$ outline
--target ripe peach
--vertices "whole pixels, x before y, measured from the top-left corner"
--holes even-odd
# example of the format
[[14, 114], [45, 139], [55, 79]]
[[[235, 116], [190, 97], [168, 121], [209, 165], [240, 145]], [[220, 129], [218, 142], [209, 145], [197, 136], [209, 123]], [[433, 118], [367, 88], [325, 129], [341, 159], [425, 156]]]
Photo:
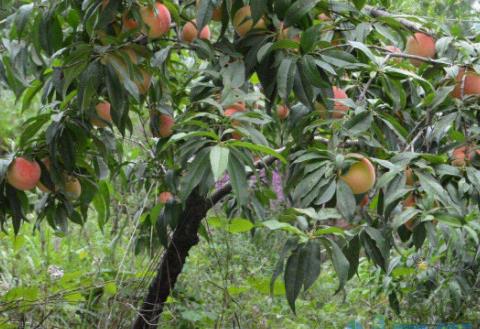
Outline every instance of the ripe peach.
[[227, 106], [226, 108], [230, 108], [235, 109], [238, 111], [245, 111], [246, 109], [245, 103], [240, 101], [238, 102], [237, 102], [233, 104]]
[[239, 132], [236, 131], [231, 134], [232, 138], [232, 139], [239, 140], [243, 137], [242, 136]]
[[173, 117], [169, 115], [163, 114], [162, 113], [159, 117], [159, 135], [162, 137], [168, 137], [173, 134], [173, 132], [172, 128], [175, 123], [175, 121]]
[[158, 197], [158, 202], [164, 204], [168, 203], [169, 201], [173, 200], [173, 194], [171, 192], [165, 191], [163, 192], [161, 192]]
[[[415, 207], [416, 203], [416, 199], [412, 192], [407, 197], [403, 202], [404, 207]], [[413, 229], [415, 225], [415, 218], [413, 217], [404, 223], [404, 224], [406, 228], [410, 231], [413, 231]]]
[[[335, 119], [341, 119], [349, 109], [349, 107], [345, 105], [338, 101], [334, 101], [333, 111], [331, 117]], [[348, 96], [344, 90], [338, 87], [334, 86], [332, 87], [333, 97], [335, 99], [343, 99], [348, 98]], [[321, 104], [317, 102], [315, 104], [315, 109], [320, 112], [322, 118], [326, 118], [327, 110], [324, 105]]]
[[261, 17], [253, 27], [253, 20], [251, 17], [251, 7], [248, 5], [239, 9], [235, 14], [233, 20], [233, 25], [236, 32], [242, 37], [246, 35], [250, 30], [255, 29], [265, 29], [266, 27], [265, 21]]
[[64, 188], [65, 196], [70, 200], [75, 200], [79, 198], [81, 194], [82, 188], [81, 190], [81, 185], [79, 181], [76, 177], [69, 175], [65, 175]]
[[451, 164], [454, 166], [461, 167], [465, 166], [468, 160], [469, 161], [470, 159], [469, 148], [466, 146], [462, 146], [453, 150], [452, 155], [452, 160]]
[[7, 171], [6, 180], [10, 185], [19, 190], [31, 190], [35, 187], [39, 180], [41, 175], [41, 169], [39, 165], [35, 160], [31, 161], [27, 159], [22, 157], [18, 157], [11, 163]]
[[300, 35], [298, 32], [294, 31], [290, 32], [289, 28], [285, 28], [280, 31], [278, 35], [278, 40], [290, 40], [300, 43]]
[[182, 40], [188, 43], [190, 43], [194, 41], [199, 35], [200, 39], [209, 40], [210, 38], [210, 30], [208, 26], [205, 26], [199, 34], [197, 29], [196, 22], [194, 19], [193, 21], [187, 22], [183, 28], [182, 33]]
[[278, 105], [277, 108], [277, 114], [280, 120], [285, 120], [289, 115], [289, 108], [285, 105]]
[[122, 16], [122, 24], [123, 28], [125, 31], [129, 31], [134, 30], [138, 28], [138, 23], [135, 19], [128, 17], [128, 13], [124, 13]]
[[[214, 21], [218, 21], [218, 22], [222, 20], [222, 12], [221, 5], [219, 5], [219, 7], [214, 8], [212, 14], [212, 20]], [[196, 0], [196, 5], [197, 11], [200, 5], [201, 1], [201, 0]]]
[[146, 31], [149, 38], [152, 39], [156, 39], [167, 33], [169, 31], [171, 22], [171, 16], [169, 11], [166, 6], [158, 2], [155, 5], [155, 10], [149, 7], [145, 6], [140, 9], [140, 14], [144, 23], [147, 27], [148, 31]]
[[406, 185], [411, 186], [413, 186], [415, 183], [415, 179], [413, 175], [413, 170], [411, 168], [407, 168], [406, 170], [405, 168], [406, 184]]
[[[341, 103], [342, 102], [335, 101], [334, 108], [334, 112], [332, 113], [332, 117], [336, 119], [338, 119], [342, 118], [349, 108], [348, 106]], [[334, 86], [332, 87], [334, 96], [335, 99], [343, 99], [348, 98], [348, 96], [344, 90], [338, 87]]]
[[243, 111], [236, 108], [228, 108], [224, 110], [224, 116], [229, 117], [233, 116], [235, 113], [239, 112], [243, 112]]
[[112, 119], [110, 111], [111, 111], [111, 107], [110, 103], [106, 101], [101, 101], [103, 102], [98, 103], [95, 108], [96, 109], [96, 113], [99, 118], [91, 118], [91, 121], [90, 119], [92, 125], [97, 127], [102, 128], [106, 127], [108, 124], [112, 122]]
[[480, 75], [474, 71], [468, 70], [465, 75], [465, 68], [461, 68], [456, 78], [456, 84], [455, 88], [452, 92], [452, 96], [456, 98], [462, 98], [462, 82], [463, 84], [463, 96], [476, 95], [480, 95]]
[[365, 194], [361, 201], [360, 200], [359, 206], [363, 208], [363, 207], [367, 206], [370, 200], [368, 194]]
[[354, 194], [359, 194], [364, 193], [368, 191], [374, 186], [376, 178], [375, 168], [371, 162], [367, 158], [360, 154], [353, 153], [346, 156], [352, 158], [359, 160], [350, 166], [349, 170], [345, 174], [340, 177], [351, 189]]
[[322, 14], [319, 14], [317, 18], [318, 18], [318, 20], [326, 22], [327, 21], [332, 21], [332, 18], [328, 15], [324, 13], [320, 13]]
[[[436, 51], [435, 46], [435, 39], [429, 35], [422, 33], [418, 32], [411, 36], [407, 39], [406, 50], [407, 53], [413, 55], [430, 58], [436, 57], [435, 56]], [[410, 59], [411, 63], [416, 66], [420, 66], [422, 63], [422, 61], [414, 59]]]

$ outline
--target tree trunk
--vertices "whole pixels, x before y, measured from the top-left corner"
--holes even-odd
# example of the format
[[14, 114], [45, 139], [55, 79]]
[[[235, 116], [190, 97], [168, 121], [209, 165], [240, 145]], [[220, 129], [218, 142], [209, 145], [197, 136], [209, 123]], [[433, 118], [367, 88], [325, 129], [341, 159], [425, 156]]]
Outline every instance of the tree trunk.
[[164, 304], [175, 284], [178, 276], [181, 272], [187, 257], [190, 249], [199, 242], [198, 231], [201, 221], [205, 217], [209, 207], [209, 202], [199, 196], [195, 193], [193, 193], [187, 200], [185, 208], [180, 218], [181, 222], [177, 226], [174, 232], [171, 240], [163, 256], [158, 268], [156, 276], [149, 288], [141, 309], [133, 327], [135, 329], [157, 328], [160, 316], [163, 310]]
[[[133, 329], [152, 329], [157, 328], [160, 316], [163, 310], [164, 304], [171, 292], [184, 265], [190, 249], [199, 242], [198, 233], [201, 221], [206, 217], [207, 211], [232, 191], [232, 185], [228, 183], [216, 191], [208, 198], [204, 198], [200, 196], [195, 192], [190, 195], [186, 202], [185, 208], [180, 217], [180, 222], [175, 229], [171, 240], [160, 262], [155, 279], [150, 284], [147, 295], [133, 325]], [[271, 165], [277, 158], [270, 156], [256, 163], [256, 168], [259, 169]]]

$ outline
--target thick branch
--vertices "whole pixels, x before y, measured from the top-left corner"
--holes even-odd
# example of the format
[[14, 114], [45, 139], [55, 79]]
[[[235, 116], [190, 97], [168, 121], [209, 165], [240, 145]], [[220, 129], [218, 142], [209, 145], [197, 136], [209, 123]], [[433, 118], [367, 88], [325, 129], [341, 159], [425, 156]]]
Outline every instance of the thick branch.
[[[217, 190], [207, 199], [200, 196], [194, 193], [187, 199], [185, 209], [181, 215], [181, 221], [176, 228], [169, 244], [160, 262], [155, 279], [151, 283], [146, 297], [132, 329], [150, 329], [157, 328], [160, 316], [163, 310], [164, 304], [171, 292], [184, 265], [190, 249], [199, 242], [198, 231], [201, 221], [206, 217], [207, 211], [232, 191], [232, 184], [228, 183], [221, 188]], [[271, 155], [255, 163], [257, 169], [265, 168], [275, 162], [276, 158]], [[253, 172], [248, 175], [253, 175]]]
[[370, 16], [377, 17], [388, 17], [393, 18], [404, 26], [408, 29], [414, 32], [420, 32], [428, 34], [432, 35], [430, 34], [432, 33], [421, 28], [421, 26], [415, 23], [405, 19], [396, 16], [386, 11], [370, 6], [366, 5], [364, 9]]
[[150, 329], [157, 328], [160, 316], [163, 310], [164, 304], [175, 284], [179, 275], [182, 270], [190, 249], [199, 242], [198, 234], [197, 234], [202, 219], [205, 217], [209, 207], [205, 199], [193, 192], [187, 200], [187, 201], [179, 223], [176, 228], [173, 234], [170, 242], [160, 262], [155, 279], [151, 283], [146, 297], [133, 326], [134, 329]]
[[434, 65], [444, 65], [449, 66], [453, 64], [448, 62], [447, 62], [430, 58], [429, 57], [425, 57], [404, 53], [400, 53], [392, 52], [389, 50], [383, 47], [375, 46], [370, 46], [368, 47], [373, 48], [382, 51], [386, 53], [391, 57], [401, 58], [408, 59], [413, 59], [417, 60]]

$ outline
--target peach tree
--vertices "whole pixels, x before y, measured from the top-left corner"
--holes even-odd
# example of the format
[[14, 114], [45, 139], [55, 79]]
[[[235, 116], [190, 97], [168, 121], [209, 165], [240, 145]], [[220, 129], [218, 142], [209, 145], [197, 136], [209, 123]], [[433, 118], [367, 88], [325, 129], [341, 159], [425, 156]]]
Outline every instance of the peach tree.
[[[165, 302], [175, 284], [190, 249], [198, 242], [208, 210], [221, 203], [229, 220], [237, 223], [239, 230], [261, 229], [285, 231], [289, 237], [279, 257], [271, 283], [283, 274], [287, 299], [294, 312], [297, 295], [312, 286], [320, 272], [322, 263], [330, 259], [338, 276], [339, 292], [356, 273], [360, 257], [367, 256], [387, 277], [399, 263], [400, 255], [391, 262], [391, 254], [413, 246], [420, 249], [425, 242], [434, 243], [441, 232], [455, 232], [455, 238], [464, 242], [456, 252], [475, 274], [478, 270], [478, 204], [480, 188], [479, 153], [477, 149], [480, 82], [477, 38], [416, 18], [409, 20], [397, 18], [383, 10], [366, 5], [366, 1], [281, 0], [121, 1], [112, 0], [50, 1], [5, 5], [8, 14], [2, 21], [0, 76], [2, 84], [12, 90], [24, 109], [35, 107], [35, 114], [25, 122], [15, 143], [0, 161], [0, 222], [2, 229], [19, 231], [23, 221], [33, 217], [38, 225], [44, 220], [56, 230], [67, 230], [70, 222], [81, 225], [95, 212], [101, 226], [113, 215], [109, 206], [113, 189], [135, 190], [145, 188], [151, 193], [146, 207], [140, 208], [144, 226], [154, 229], [158, 248], [163, 244], [164, 252], [133, 327], [156, 328]], [[123, 144], [132, 139], [145, 149], [142, 158], [127, 161]], [[392, 283], [387, 288], [391, 305], [398, 310], [400, 287]], [[466, 290], [476, 282], [470, 274], [461, 277]]]

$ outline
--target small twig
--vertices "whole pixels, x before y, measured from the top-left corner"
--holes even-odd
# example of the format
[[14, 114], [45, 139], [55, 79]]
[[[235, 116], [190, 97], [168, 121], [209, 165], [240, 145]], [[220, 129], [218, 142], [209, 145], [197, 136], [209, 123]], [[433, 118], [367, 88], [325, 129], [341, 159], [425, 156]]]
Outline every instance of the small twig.
[[385, 52], [386, 53], [392, 57], [409, 59], [413, 59], [435, 65], [445, 65], [450, 66], [454, 64], [452, 63], [437, 60], [427, 57], [425, 57], [414, 55], [404, 53], [400, 53], [392, 52], [389, 50], [383, 47], [371, 45], [368, 46], [368, 47]]

